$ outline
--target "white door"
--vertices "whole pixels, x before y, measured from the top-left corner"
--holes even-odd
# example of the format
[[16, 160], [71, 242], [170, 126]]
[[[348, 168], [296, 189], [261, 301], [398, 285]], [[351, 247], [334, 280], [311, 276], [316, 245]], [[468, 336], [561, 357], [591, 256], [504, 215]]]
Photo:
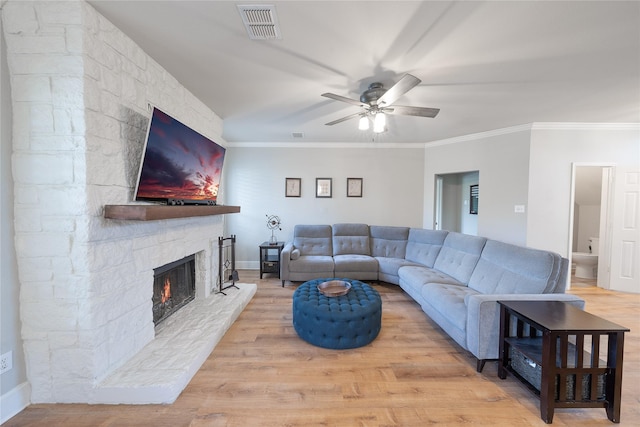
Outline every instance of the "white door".
[[602, 167], [601, 197], [599, 235], [597, 286], [604, 288], [609, 289], [610, 285], [611, 265], [611, 245], [613, 220], [612, 216], [613, 202], [613, 180], [614, 172], [613, 167]]
[[613, 214], [613, 226], [611, 244], [611, 271], [609, 288], [614, 290], [638, 293], [640, 288], [640, 171], [625, 170], [621, 168], [616, 168], [615, 191], [615, 206]]

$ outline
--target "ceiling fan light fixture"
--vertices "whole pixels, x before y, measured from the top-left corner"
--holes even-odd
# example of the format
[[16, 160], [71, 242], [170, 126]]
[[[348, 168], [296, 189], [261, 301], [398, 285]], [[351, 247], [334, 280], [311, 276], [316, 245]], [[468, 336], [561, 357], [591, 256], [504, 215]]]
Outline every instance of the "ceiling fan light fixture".
[[385, 131], [386, 123], [386, 117], [384, 113], [379, 111], [375, 114], [373, 130], [374, 133], [381, 133]]
[[424, 117], [434, 118], [440, 110], [437, 108], [432, 108], [409, 106], [394, 106], [396, 100], [420, 83], [420, 79], [409, 74], [406, 74], [389, 89], [385, 89], [382, 84], [378, 82], [371, 83], [368, 89], [362, 93], [359, 100], [354, 99], [331, 93], [323, 93], [321, 96], [353, 105], [361, 108], [360, 112], [353, 113], [339, 119], [326, 123], [327, 127], [352, 119], [359, 118], [359, 123], [358, 128], [361, 130], [368, 130], [370, 126], [369, 119], [373, 120], [373, 133], [381, 133], [387, 131], [386, 124], [386, 113], [397, 115]]
[[368, 130], [369, 128], [369, 120], [367, 116], [366, 115], [362, 115], [359, 120], [358, 130]]

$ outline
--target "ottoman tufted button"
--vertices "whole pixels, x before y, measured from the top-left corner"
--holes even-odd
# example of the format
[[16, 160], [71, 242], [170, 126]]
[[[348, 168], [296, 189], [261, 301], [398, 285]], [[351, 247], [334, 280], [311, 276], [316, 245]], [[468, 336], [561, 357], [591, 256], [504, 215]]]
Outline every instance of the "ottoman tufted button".
[[381, 300], [377, 291], [366, 284], [356, 280], [340, 279], [349, 281], [352, 286], [350, 292], [342, 296], [329, 298], [319, 292], [317, 288], [318, 284], [331, 279], [316, 279], [304, 283], [297, 288], [293, 296], [293, 322], [294, 328], [300, 337], [311, 344], [326, 348], [337, 349], [344, 349], [360, 347], [372, 342], [377, 336], [381, 328]]

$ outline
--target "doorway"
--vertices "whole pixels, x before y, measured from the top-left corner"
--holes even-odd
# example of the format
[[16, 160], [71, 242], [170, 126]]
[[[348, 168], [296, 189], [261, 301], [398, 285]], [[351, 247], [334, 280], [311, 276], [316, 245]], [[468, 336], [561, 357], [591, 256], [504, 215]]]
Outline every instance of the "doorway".
[[[435, 179], [434, 224], [434, 229], [451, 231], [474, 235], [478, 235], [478, 217], [481, 211], [479, 176], [479, 171], [464, 172], [436, 175]], [[476, 203], [472, 203], [472, 188], [475, 188], [475, 197]]]
[[[594, 286], [609, 288], [609, 279], [611, 252], [611, 200], [613, 177], [613, 164], [574, 163], [572, 169], [571, 201], [570, 212], [571, 232], [569, 238], [568, 252], [571, 265], [571, 279], [569, 285]], [[588, 254], [597, 255], [597, 263], [593, 277], [576, 277], [575, 272], [576, 266], [573, 258], [580, 257], [573, 254]], [[578, 267], [583, 271], [583, 267]]]

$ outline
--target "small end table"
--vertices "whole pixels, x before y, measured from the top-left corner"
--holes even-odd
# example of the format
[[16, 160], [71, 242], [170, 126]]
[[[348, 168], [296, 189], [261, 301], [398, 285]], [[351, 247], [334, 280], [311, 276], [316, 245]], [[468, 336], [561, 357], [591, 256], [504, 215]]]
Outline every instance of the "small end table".
[[285, 242], [278, 241], [275, 245], [266, 241], [259, 245], [260, 251], [260, 279], [262, 279], [264, 273], [278, 274], [278, 278], [280, 278], [280, 265], [281, 253], [284, 247]]
[[[624, 335], [629, 329], [603, 319], [564, 302], [556, 301], [498, 301], [500, 308], [500, 332], [498, 377], [505, 379], [508, 371], [540, 397], [540, 417], [548, 424], [552, 423], [555, 408], [605, 408], [608, 419], [615, 423], [620, 423], [621, 386], [624, 342]], [[525, 360], [524, 369], [519, 371], [514, 367], [514, 361], [521, 356]], [[601, 362], [601, 344], [604, 340], [607, 348], [605, 362]], [[531, 381], [530, 369], [539, 370], [537, 381]]]

